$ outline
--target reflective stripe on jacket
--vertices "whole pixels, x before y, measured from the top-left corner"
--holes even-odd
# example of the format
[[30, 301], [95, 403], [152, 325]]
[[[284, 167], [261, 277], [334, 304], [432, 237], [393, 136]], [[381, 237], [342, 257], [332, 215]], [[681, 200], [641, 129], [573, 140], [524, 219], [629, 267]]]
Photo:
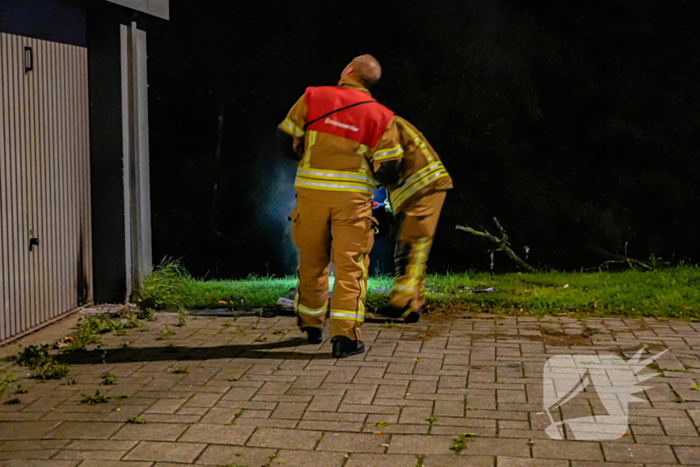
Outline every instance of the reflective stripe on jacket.
[[[452, 180], [436, 152], [421, 133], [410, 123], [401, 117], [395, 116], [393, 120], [396, 124], [399, 132], [400, 144], [403, 149], [401, 156], [401, 174], [397, 185], [387, 187], [389, 192], [390, 202], [395, 213], [399, 213], [408, 201], [433, 191], [447, 190], [452, 188]], [[377, 156], [375, 151], [375, 162], [382, 162], [377, 160]]]
[[[398, 131], [393, 119], [393, 112], [373, 99], [367, 90], [351, 77], [342, 79], [339, 86], [310, 87], [293, 107], [278, 128], [293, 138], [293, 146], [300, 158], [295, 184], [297, 190], [319, 190], [326, 193], [315, 198], [326, 205], [346, 202], [348, 198], [369, 201], [376, 185], [371, 169], [372, 159], [376, 152], [382, 153], [400, 148]], [[324, 116], [333, 110], [366, 101], [374, 102], [359, 105]]]

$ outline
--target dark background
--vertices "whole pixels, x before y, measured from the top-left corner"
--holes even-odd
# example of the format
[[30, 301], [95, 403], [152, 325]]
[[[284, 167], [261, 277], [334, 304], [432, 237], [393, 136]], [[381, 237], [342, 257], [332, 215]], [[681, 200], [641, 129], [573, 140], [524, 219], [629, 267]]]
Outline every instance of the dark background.
[[[594, 266], [623, 253], [645, 260], [652, 254], [674, 262], [696, 260], [700, 251], [698, 240], [700, 153], [700, 33], [697, 1], [589, 0], [582, 2], [479, 0], [471, 1], [293, 2], [172, 0], [171, 22], [161, 22], [149, 30], [149, 62], [154, 259], [183, 256], [186, 267], [196, 276], [221, 277], [293, 273], [296, 259], [286, 218], [294, 203], [294, 163], [284, 161], [275, 149], [275, 128], [307, 86], [335, 84], [343, 67], [357, 54], [372, 53], [382, 63], [384, 74], [373, 95], [420, 128], [444, 160], [456, 187], [449, 193], [428, 266], [434, 271], [488, 268], [487, 242], [455, 230], [456, 223], [496, 231], [491, 220], [495, 215], [508, 231], [517, 252], [528, 246], [531, 264], [568, 270]], [[391, 244], [386, 239], [374, 255], [385, 269]], [[219, 118], [224, 112], [220, 156], [216, 155]], [[505, 258], [496, 261], [500, 271], [511, 267]]]

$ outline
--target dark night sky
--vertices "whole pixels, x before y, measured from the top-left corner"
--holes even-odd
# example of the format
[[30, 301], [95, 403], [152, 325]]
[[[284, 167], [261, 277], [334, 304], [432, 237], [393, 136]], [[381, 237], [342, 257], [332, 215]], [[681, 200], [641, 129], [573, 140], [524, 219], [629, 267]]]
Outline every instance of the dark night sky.
[[[487, 244], [453, 229], [457, 223], [493, 229], [492, 218], [496, 215], [509, 232], [515, 249], [529, 246], [533, 265], [575, 269], [596, 265], [628, 248], [629, 256], [646, 259], [651, 253], [669, 260], [696, 260], [700, 252], [698, 238], [700, 154], [700, 35], [697, 1], [617, 0], [577, 2], [505, 1], [494, 0], [427, 2], [409, 1], [353, 2], [344, 7], [332, 2], [251, 2], [172, 0], [171, 20], [149, 29], [149, 62], [154, 260], [166, 256], [181, 257], [192, 274], [219, 277], [293, 273], [294, 259], [286, 218], [293, 205], [294, 164], [282, 160], [274, 145], [275, 127], [307, 86], [334, 84], [346, 63], [358, 54], [371, 53], [383, 64], [384, 74], [373, 95], [419, 127], [439, 152], [456, 184], [449, 194], [429, 264], [434, 271], [485, 268], [488, 263]], [[221, 157], [216, 159], [218, 117], [224, 111]], [[384, 240], [374, 258], [386, 265], [391, 240]], [[497, 262], [501, 271], [509, 266], [504, 258]]]

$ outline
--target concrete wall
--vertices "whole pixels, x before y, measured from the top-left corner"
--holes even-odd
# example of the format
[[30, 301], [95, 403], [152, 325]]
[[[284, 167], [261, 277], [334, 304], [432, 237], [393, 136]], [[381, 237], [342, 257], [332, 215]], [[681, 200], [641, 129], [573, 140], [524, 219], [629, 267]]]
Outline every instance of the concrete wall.
[[107, 1], [142, 12], [164, 19], [169, 19], [169, 0], [107, 0]]

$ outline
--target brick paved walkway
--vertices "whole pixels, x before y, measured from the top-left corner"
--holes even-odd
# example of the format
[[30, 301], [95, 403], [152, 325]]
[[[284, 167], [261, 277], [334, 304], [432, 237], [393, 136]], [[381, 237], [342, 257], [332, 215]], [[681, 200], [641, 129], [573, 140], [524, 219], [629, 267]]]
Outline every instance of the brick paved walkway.
[[[175, 315], [161, 314], [144, 329], [131, 330], [124, 336], [109, 335], [104, 338], [106, 351], [90, 352], [80, 363], [73, 358], [70, 375], [65, 380], [44, 382], [24, 378], [27, 369], [12, 368], [29, 393], [20, 395], [21, 404], [0, 406], [0, 466], [46, 467], [173, 467], [186, 465], [320, 467], [461, 467], [592, 467], [700, 465], [700, 392], [691, 388], [700, 378], [700, 324], [653, 320], [591, 319], [583, 322], [567, 318], [496, 318], [483, 315], [457, 318], [445, 323], [423, 321], [414, 325], [364, 324], [368, 353], [339, 361], [331, 358], [328, 339], [320, 346], [306, 345], [292, 318], [190, 318], [186, 326], [177, 328]], [[543, 430], [550, 424], [542, 408], [542, 368], [546, 358], [559, 354], [589, 354], [615, 352], [628, 358], [645, 343], [651, 353], [671, 348], [658, 362], [665, 374], [646, 383], [654, 388], [638, 395], [647, 401], [631, 404], [629, 433], [615, 442], [551, 440]], [[591, 415], [591, 403], [575, 398], [558, 410], [566, 418]], [[91, 406], [80, 403], [81, 395], [98, 391], [129, 397]], [[466, 432], [474, 433], [460, 453], [450, 450], [453, 437]], [[102, 373], [110, 372], [118, 378], [115, 386], [100, 385]], [[157, 340], [165, 324], [178, 333], [166, 340]], [[142, 417], [146, 424], [126, 424], [131, 417]]]

